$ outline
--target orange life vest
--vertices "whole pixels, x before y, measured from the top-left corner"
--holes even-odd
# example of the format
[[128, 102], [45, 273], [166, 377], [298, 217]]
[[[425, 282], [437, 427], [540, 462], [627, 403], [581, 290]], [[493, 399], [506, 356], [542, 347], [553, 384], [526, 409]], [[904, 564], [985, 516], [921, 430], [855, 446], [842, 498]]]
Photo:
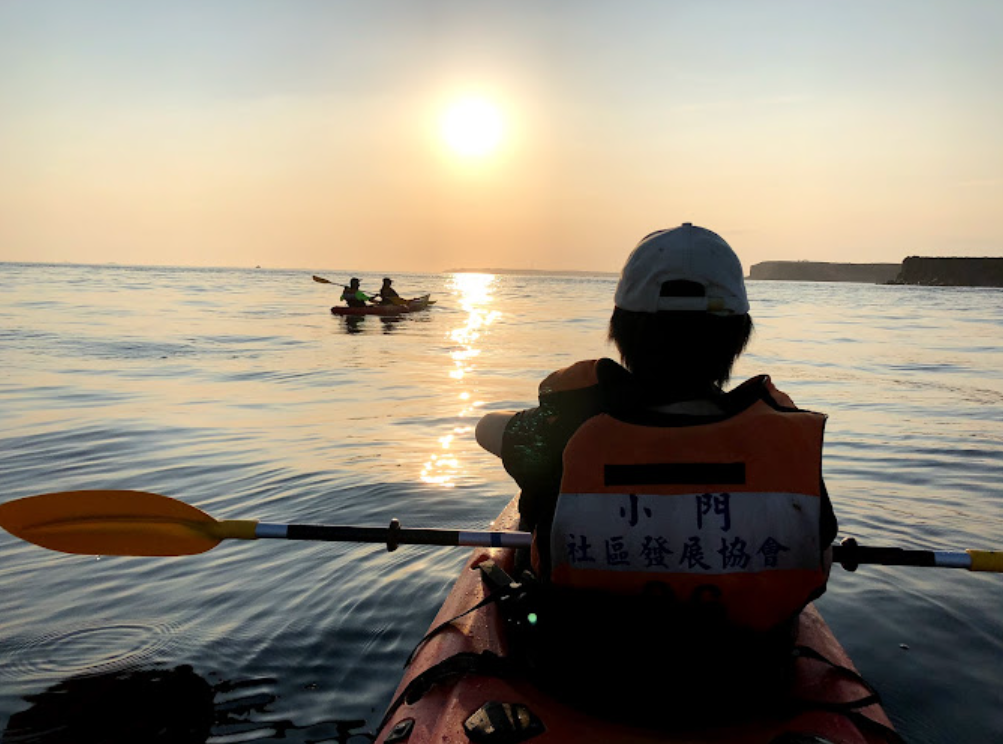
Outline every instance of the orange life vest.
[[670, 593], [680, 600], [715, 601], [724, 608], [731, 624], [764, 632], [791, 618], [824, 589], [827, 577], [820, 537], [822, 498], [821, 459], [825, 415], [797, 409], [763, 377], [742, 409], [717, 417], [646, 414], [636, 418], [600, 414], [587, 420], [573, 435], [564, 449], [561, 488], [550, 533], [550, 579], [555, 585], [608, 591], [615, 594]]

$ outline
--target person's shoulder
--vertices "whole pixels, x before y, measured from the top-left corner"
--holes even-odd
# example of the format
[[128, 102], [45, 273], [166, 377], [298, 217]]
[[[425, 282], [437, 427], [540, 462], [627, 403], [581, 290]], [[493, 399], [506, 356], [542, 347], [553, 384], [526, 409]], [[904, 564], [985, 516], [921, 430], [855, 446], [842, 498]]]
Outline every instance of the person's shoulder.
[[789, 395], [776, 387], [769, 375], [763, 375], [763, 385], [768, 395], [779, 405], [784, 408], [797, 409], [797, 406]]
[[748, 397], [757, 397], [765, 400], [779, 410], [800, 411], [798, 407], [790, 396], [775, 385], [770, 375], [760, 374], [747, 380], [729, 392], [727, 396], [736, 399], [744, 399]]
[[601, 360], [581, 360], [580, 361], [551, 373], [539, 384], [539, 391], [540, 397], [556, 393], [583, 389], [596, 386], [598, 382], [597, 366]]

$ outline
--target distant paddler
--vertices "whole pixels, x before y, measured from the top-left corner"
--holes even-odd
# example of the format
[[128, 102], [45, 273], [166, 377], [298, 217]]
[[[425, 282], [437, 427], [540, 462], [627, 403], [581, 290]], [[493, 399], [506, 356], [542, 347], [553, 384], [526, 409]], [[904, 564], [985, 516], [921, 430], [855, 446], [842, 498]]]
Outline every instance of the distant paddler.
[[366, 307], [368, 302], [374, 299], [366, 294], [360, 289], [360, 280], [354, 277], [350, 279], [350, 285], [343, 288], [341, 299], [345, 301], [349, 307]]
[[406, 305], [407, 301], [400, 297], [397, 291], [392, 288], [392, 280], [388, 277], [384, 277], [382, 281], [382, 285], [377, 294], [380, 298], [379, 304], [384, 305]]

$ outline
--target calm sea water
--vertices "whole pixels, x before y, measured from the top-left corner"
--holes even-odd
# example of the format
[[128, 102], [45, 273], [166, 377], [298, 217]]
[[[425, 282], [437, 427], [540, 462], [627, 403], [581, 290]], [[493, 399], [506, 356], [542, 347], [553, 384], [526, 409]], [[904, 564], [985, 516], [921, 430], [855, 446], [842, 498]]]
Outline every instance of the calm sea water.
[[[476, 446], [471, 429], [482, 412], [532, 406], [540, 378], [575, 359], [614, 354], [604, 337], [615, 279], [455, 274], [394, 275], [403, 294], [433, 293], [433, 309], [397, 320], [334, 318], [327, 312], [339, 289], [311, 281], [309, 271], [102, 267], [0, 264], [0, 500], [59, 490], [114, 488], [153, 491], [199, 506], [214, 516], [280, 522], [384, 525], [395, 516], [406, 526], [485, 527], [515, 492], [499, 463]], [[140, 720], [209, 733], [211, 741], [366, 742], [392, 695], [408, 652], [422, 636], [465, 558], [468, 549], [301, 543], [229, 541], [202, 555], [171, 558], [86, 557], [52, 553], [0, 532], [0, 719], [4, 742], [66, 741], [61, 714], [83, 707], [92, 719], [72, 718], [78, 731], [90, 726], [110, 740]], [[757, 332], [735, 378], [766, 372], [802, 406], [830, 413], [824, 472], [844, 535], [872, 544], [938, 549], [1003, 548], [1003, 290], [749, 282]], [[989, 742], [1003, 739], [1003, 576], [946, 570], [866, 567], [853, 574], [837, 569], [819, 606], [862, 671], [882, 691], [890, 717], [909, 742]], [[347, 279], [348, 271], [317, 271], [335, 281]], [[375, 290], [380, 276], [363, 274], [363, 286]]]

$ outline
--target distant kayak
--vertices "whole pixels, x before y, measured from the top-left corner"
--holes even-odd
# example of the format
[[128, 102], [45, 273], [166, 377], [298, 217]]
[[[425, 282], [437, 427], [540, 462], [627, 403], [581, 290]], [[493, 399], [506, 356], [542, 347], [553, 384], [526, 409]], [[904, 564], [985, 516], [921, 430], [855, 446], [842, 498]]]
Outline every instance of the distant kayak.
[[386, 316], [394, 316], [424, 310], [436, 302], [430, 299], [430, 294], [408, 300], [405, 304], [372, 305], [361, 307], [337, 306], [331, 307], [331, 314], [339, 316], [363, 316], [367, 315]]

